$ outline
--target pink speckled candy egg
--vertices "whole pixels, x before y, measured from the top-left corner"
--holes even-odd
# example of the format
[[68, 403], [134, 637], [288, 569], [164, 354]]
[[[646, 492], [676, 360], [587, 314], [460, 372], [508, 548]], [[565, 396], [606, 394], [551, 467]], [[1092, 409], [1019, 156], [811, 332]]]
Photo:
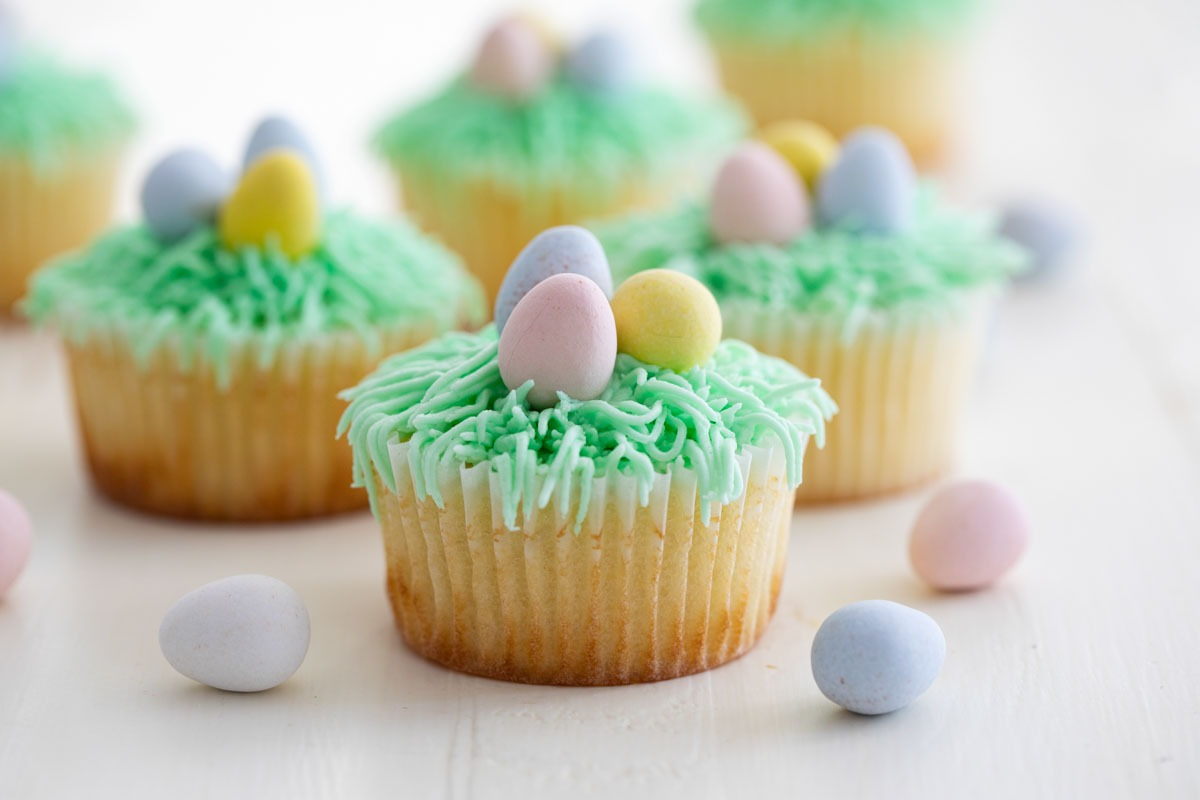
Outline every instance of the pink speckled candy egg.
[[28, 561], [32, 545], [33, 529], [30, 517], [19, 501], [6, 491], [0, 489], [0, 599], [15, 582]]
[[1030, 524], [1021, 503], [1010, 491], [999, 485], [985, 481], [963, 481], [948, 486], [936, 493], [918, 516], [910, 537], [909, 549], [910, 559], [916, 573], [933, 587], [945, 591], [965, 591], [983, 588], [994, 583], [1015, 565], [1026, 548], [1030, 533]]
[[558, 391], [578, 400], [594, 399], [603, 392], [613, 373], [617, 349], [617, 336], [613, 312], [603, 291], [594, 281], [580, 275], [563, 273], [542, 280], [517, 303], [500, 336], [498, 353], [499, 369], [506, 386], [513, 390], [533, 379], [534, 385], [527, 397], [530, 407], [541, 409], [556, 405]]
[[496, 23], [487, 33], [480, 46], [470, 72], [471, 81], [476, 87], [493, 94], [515, 100], [525, 100], [540, 91], [550, 77], [554, 60], [543, 38], [533, 26], [518, 18], [509, 18]]
[[793, 240], [809, 226], [809, 211], [806, 191], [797, 173], [782, 156], [772, 148], [760, 142], [746, 142], [725, 160], [719, 170], [711, 193], [710, 226], [715, 239], [724, 245], [737, 242], [785, 244]]

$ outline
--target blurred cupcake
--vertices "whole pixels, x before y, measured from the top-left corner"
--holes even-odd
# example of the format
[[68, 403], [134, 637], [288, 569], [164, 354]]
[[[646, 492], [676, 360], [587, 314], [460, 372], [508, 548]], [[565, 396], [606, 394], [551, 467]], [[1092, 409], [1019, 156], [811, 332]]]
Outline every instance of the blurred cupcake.
[[811, 119], [841, 136], [862, 125], [879, 125], [895, 131], [920, 165], [934, 161], [946, 149], [953, 121], [957, 49], [979, 0], [700, 0], [696, 13], [701, 26], [715, 50], [724, 86], [747, 105], [759, 125], [795, 118]]
[[431, 98], [391, 118], [377, 135], [374, 145], [394, 170], [405, 204], [415, 220], [461, 254], [493, 298], [509, 264], [526, 242], [546, 227], [604, 217], [628, 210], [664, 207], [707, 181], [715, 164], [744, 130], [741, 114], [725, 101], [694, 98], [642, 84], [630, 46], [616, 34], [602, 31], [568, 47], [543, 25], [518, 16], [501, 21], [488, 32], [468, 70]]
[[[948, 208], [929, 187], [917, 187], [912, 164], [899, 141], [882, 129], [862, 129], [830, 151], [827, 134], [810, 124], [794, 124], [794, 138], [774, 138], [778, 150], [759, 142], [747, 143], [723, 164], [708, 200], [684, 205], [670, 213], [637, 217], [611, 224], [600, 233], [618, 279], [663, 266], [694, 276], [713, 289], [721, 308], [726, 332], [821, 379], [840, 404], [827, 448], [810, 454], [798, 500], [812, 502], [862, 498], [915, 486], [941, 474], [953, 461], [957, 430], [971, 382], [981, 333], [997, 295], [1024, 263], [1023, 252], [994, 234], [992, 220]], [[805, 174], [815, 181], [814, 199], [806, 192]]]
[[36, 274], [24, 310], [38, 323], [57, 329], [64, 337], [81, 432], [93, 480], [101, 491], [122, 504], [164, 514], [219, 520], [276, 520], [320, 515], [366, 506], [366, 494], [352, 487], [351, 452], [330, 434], [344, 408], [336, 393], [365, 376], [382, 357], [454, 328], [479, 325], [485, 317], [480, 289], [454, 256], [403, 222], [375, 222], [346, 211], [327, 212], [322, 208], [319, 167], [303, 135], [288, 121], [275, 117], [259, 126], [248, 148], [244, 173], [235, 182], [204, 153], [190, 149], [174, 152], [154, 166], [142, 188], [144, 223], [113, 230], [82, 251], [61, 258]]
[[52, 255], [82, 245], [107, 224], [111, 215], [116, 177], [122, 151], [133, 130], [133, 115], [108, 80], [99, 75], [72, 71], [46, 56], [22, 48], [12, 19], [0, 7], [0, 316], [6, 315], [25, 292], [27, 280], [36, 267]]
[[712, 296], [692, 278], [662, 270], [632, 278], [609, 301], [607, 264], [597, 242], [578, 228], [550, 230], [531, 243], [510, 271], [497, 308], [497, 324], [475, 334], [450, 334], [386, 361], [347, 396], [351, 402], [342, 423], [354, 448], [356, 479], [370, 490], [385, 542], [389, 594], [398, 626], [409, 645], [420, 654], [456, 670], [504, 680], [542, 684], [611, 685], [667, 679], [715, 667], [749, 650], [764, 631], [774, 609], [784, 571], [791, 511], [808, 437], [820, 438], [833, 405], [816, 381], [740, 342], [720, 341], [720, 316]]

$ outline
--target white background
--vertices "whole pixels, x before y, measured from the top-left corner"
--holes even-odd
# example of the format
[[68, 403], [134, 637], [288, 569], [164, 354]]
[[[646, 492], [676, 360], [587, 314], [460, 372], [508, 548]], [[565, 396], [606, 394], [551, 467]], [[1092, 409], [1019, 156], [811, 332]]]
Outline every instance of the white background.
[[[934, 596], [912, 578], [904, 558], [907, 528], [927, 493], [797, 515], [789, 573], [776, 621], [756, 651], [727, 668], [661, 685], [581, 690], [513, 686], [452, 674], [407, 653], [394, 630], [383, 592], [379, 539], [369, 515], [280, 528], [220, 528], [170, 523], [121, 511], [97, 499], [85, 485], [58, 354], [50, 337], [0, 327], [0, 484], [27, 501], [38, 528], [36, 551], [26, 575], [0, 607], [0, 798], [132, 798], [879, 797], [1195, 797], [1200, 795], [1200, 257], [1200, 4], [1192, 0], [1015, 0], [1000, 4], [971, 52], [963, 150], [946, 177], [955, 196], [973, 204], [1024, 192], [1050, 197], [1073, 211], [1088, 237], [1071, 270], [1055, 281], [1022, 287], [1009, 299], [992, 340], [971, 413], [960, 474], [1004, 480], [1024, 497], [1035, 520], [1035, 541], [1024, 563], [999, 589], [970, 596]], [[122, 192], [123, 214], [133, 214], [137, 181], [155, 155], [180, 144], [201, 144], [232, 165], [254, 120], [280, 109], [304, 121], [323, 151], [336, 199], [379, 214], [389, 210], [388, 183], [364, 142], [389, 109], [424, 92], [467, 58], [481, 25], [509, 4], [466, 0], [310, 3], [275, 0], [25, 0], [13, 3], [31, 35], [81, 63], [103, 64], [117, 73], [142, 112], [143, 127]], [[270, 573], [294, 585], [310, 607], [314, 633], [308, 661], [291, 681], [273, 692], [244, 697], [204, 689], [173, 673], [157, 651], [157, 624], [174, 599], [205, 581], [243, 572]], [[821, 619], [845, 602], [886, 597], [927, 610], [943, 625], [950, 646], [944, 674], [929, 693], [906, 711], [873, 720], [842, 713], [818, 695], [808, 667], [808, 646]], [[679, 0], [543, 3], [569, 31], [620, 18], [645, 46], [647, 69], [681, 85], [711, 82], [711, 68]]]

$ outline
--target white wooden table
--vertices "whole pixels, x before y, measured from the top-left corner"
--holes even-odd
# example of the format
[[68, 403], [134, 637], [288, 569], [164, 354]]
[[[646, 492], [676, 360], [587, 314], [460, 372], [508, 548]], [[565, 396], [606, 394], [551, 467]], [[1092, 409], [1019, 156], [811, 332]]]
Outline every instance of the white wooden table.
[[[369, 515], [267, 529], [169, 523], [116, 509], [90, 492], [83, 474], [62, 367], [52, 338], [9, 326], [0, 330], [0, 484], [26, 501], [38, 526], [35, 554], [26, 573], [0, 609], [0, 798], [274, 798], [1197, 797], [1200, 793], [1200, 321], [1196, 181], [1200, 176], [1200, 55], [1200, 8], [1188, 0], [1144, 3], [1012, 0], [976, 49], [969, 151], [951, 177], [956, 194], [982, 200], [1032, 186], [1076, 209], [1090, 236], [1075, 269], [1060, 280], [1019, 289], [1004, 308], [971, 411], [960, 473], [1005, 481], [1024, 497], [1035, 521], [1035, 539], [1025, 561], [1002, 587], [970, 596], [939, 596], [923, 588], [906, 567], [907, 530], [926, 493], [796, 515], [787, 581], [774, 624], [754, 652], [724, 669], [661, 684], [595, 690], [515, 686], [454, 674], [409, 654], [395, 632], [383, 593], [381, 546]], [[289, 4], [215, 1], [191, 10], [130, 0], [27, 0], [15, 3], [34, 31], [125, 71], [141, 104], [152, 109], [123, 197], [129, 214], [137, 175], [163, 146], [202, 141], [231, 161], [255, 114], [279, 106], [313, 122], [341, 194], [377, 211], [386, 208], [386, 185], [360, 144], [390, 98], [415, 90], [461, 59], [462, 36], [425, 14], [355, 0], [344, 18], [305, 17], [287, 30], [301, 51], [319, 45], [323, 29], [354, 38], [337, 46], [341, 66], [263, 67], [259, 83], [237, 80], [264, 52], [252, 35]], [[310, 607], [314, 635], [306, 664], [279, 690], [244, 696], [208, 690], [173, 673], [156, 647], [158, 621], [175, 598], [210, 579], [246, 572], [271, 573], [294, 586]], [[872, 720], [842, 712], [821, 697], [809, 673], [808, 650], [820, 620], [842, 604], [875, 596], [910, 604], [935, 616], [949, 641], [945, 671], [930, 692], [907, 710]], [[631, 3], [616, 4], [663, 41], [652, 60], [687, 78], [701, 55], [678, 21], [683, 3]], [[245, 23], [215, 60], [213, 42], [230, 18]], [[504, 3], [443, 2], [466, 19]], [[592, 14], [562, 0], [562, 16], [577, 24]], [[173, 43], [147, 35], [166, 24], [180, 33]], [[172, 53], [169, 70], [136, 68]]]

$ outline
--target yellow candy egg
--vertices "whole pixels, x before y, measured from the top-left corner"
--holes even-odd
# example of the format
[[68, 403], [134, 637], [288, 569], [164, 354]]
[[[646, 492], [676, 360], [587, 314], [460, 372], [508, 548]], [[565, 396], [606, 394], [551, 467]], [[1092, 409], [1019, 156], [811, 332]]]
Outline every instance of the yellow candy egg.
[[544, 15], [535, 9], [526, 8], [516, 12], [511, 18], [526, 25], [531, 29], [549, 52], [556, 55], [562, 54], [566, 49], [566, 42], [562, 34], [552, 22]]
[[320, 212], [317, 186], [313, 175], [304, 157], [293, 151], [281, 149], [264, 154], [250, 165], [243, 175], [239, 184], [226, 201], [220, 213], [219, 234], [224, 246], [234, 249], [247, 246], [262, 247], [273, 237], [284, 254], [292, 258], [299, 258], [314, 249], [319, 242]]
[[711, 292], [696, 279], [672, 270], [656, 269], [639, 273], [626, 280], [615, 292], [611, 302], [617, 330], [618, 350], [646, 362], [682, 372], [704, 363], [713, 355], [721, 337], [722, 324], [719, 307]]
[[814, 189], [818, 179], [827, 166], [831, 164], [838, 154], [839, 146], [834, 136], [821, 126], [807, 121], [795, 120], [775, 123], [764, 128], [759, 135], [759, 139], [782, 155], [803, 179], [810, 190]]

